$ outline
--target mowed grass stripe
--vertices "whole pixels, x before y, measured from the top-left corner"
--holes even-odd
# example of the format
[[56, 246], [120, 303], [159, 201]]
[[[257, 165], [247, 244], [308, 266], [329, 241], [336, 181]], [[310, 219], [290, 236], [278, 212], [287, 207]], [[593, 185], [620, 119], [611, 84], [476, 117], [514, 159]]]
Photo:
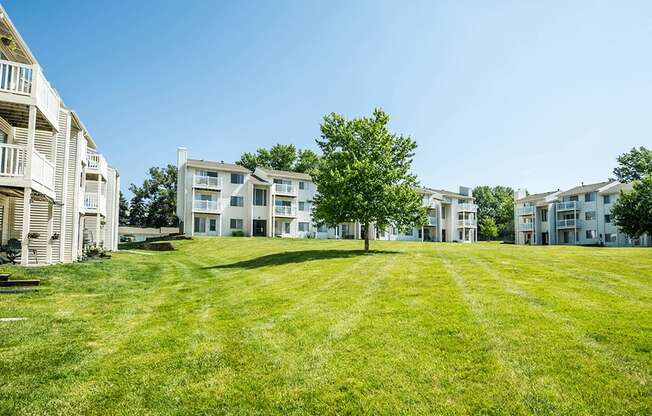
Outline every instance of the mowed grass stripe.
[[[552, 394], [547, 398], [535, 397], [533, 403], [543, 404], [542, 410], [566, 414], [583, 410], [592, 414], [606, 404], [612, 404], [619, 408], [625, 408], [625, 404], [643, 408], [649, 405], [646, 398], [648, 389], [644, 386], [646, 377], [644, 373], [631, 368], [623, 359], [607, 347], [600, 345], [588, 337], [568, 319], [549, 309], [548, 305], [487, 265], [463, 252], [453, 254], [453, 259], [458, 267], [472, 269], [478, 278], [471, 284], [476, 286], [476, 292], [481, 293], [487, 313], [492, 313], [490, 321], [500, 330], [497, 336], [505, 339], [505, 344], [512, 345], [536, 343], [530, 346], [532, 352], [540, 351], [539, 359], [523, 361], [517, 356], [513, 357], [517, 366], [527, 369], [526, 374], [539, 374], [553, 369], [575, 383], [583, 383], [587, 390], [580, 394], [571, 390], [564, 389], [557, 383], [547, 383], [546, 387]], [[527, 323], [514, 323], [514, 313]], [[530, 377], [529, 385], [542, 379]], [[574, 409], [566, 408], [566, 403], [574, 403]], [[609, 380], [599, 379], [605, 374], [609, 374]], [[487, 299], [500, 299], [500, 302], [488, 302]], [[489, 297], [490, 292], [498, 293], [495, 297]], [[545, 391], [538, 385], [535, 391]], [[505, 310], [511, 311], [506, 317]]]

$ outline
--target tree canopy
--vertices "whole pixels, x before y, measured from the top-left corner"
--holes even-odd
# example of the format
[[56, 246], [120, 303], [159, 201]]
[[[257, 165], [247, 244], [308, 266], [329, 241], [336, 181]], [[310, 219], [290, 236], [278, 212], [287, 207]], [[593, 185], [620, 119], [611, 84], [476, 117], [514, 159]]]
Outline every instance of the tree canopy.
[[612, 206], [611, 212], [618, 227], [622, 229], [624, 233], [631, 237], [637, 238], [645, 234], [652, 236], [652, 174], [647, 174], [639, 180], [633, 181], [633, 189], [630, 191], [621, 191], [619, 197]]
[[176, 215], [176, 201], [177, 167], [173, 165], [169, 164], [165, 168], [153, 167], [149, 169], [148, 176], [144, 181], [142, 185], [138, 186], [132, 183], [129, 188], [133, 195], [130, 203], [129, 216], [129, 224], [135, 226], [160, 227], [178, 225], [178, 219]]
[[314, 172], [319, 162], [319, 156], [311, 150], [307, 149], [298, 149], [293, 145], [276, 144], [269, 149], [259, 148], [255, 153], [245, 152], [236, 163], [253, 171], [258, 166], [272, 169], [308, 173]]
[[402, 229], [412, 226], [424, 224], [426, 220], [426, 210], [422, 206], [422, 199], [416, 189], [417, 179], [411, 172], [412, 157], [417, 146], [415, 141], [408, 137], [391, 133], [386, 129], [390, 117], [380, 109], [375, 109], [372, 116], [347, 120], [341, 115], [333, 113], [326, 116], [320, 127], [321, 137], [317, 143], [322, 152], [321, 162], [313, 178], [318, 190], [314, 200], [314, 218], [317, 223], [333, 226], [343, 222], [358, 222], [364, 226], [364, 249], [369, 251], [369, 228], [372, 223], [381, 229], [392, 225]]
[[498, 228], [493, 218], [489, 216], [485, 216], [479, 223], [479, 230], [482, 235], [489, 238], [490, 240], [498, 236]]
[[129, 223], [129, 204], [122, 191], [120, 191], [119, 198], [119, 225], [128, 225]]
[[489, 235], [484, 233], [481, 226], [479, 232], [480, 236], [486, 238], [494, 238], [498, 236], [506, 240], [514, 240], [514, 192], [512, 188], [503, 186], [478, 186], [473, 191], [474, 201], [478, 207], [477, 215], [478, 217], [478, 224], [482, 225], [484, 218], [491, 218], [497, 228], [497, 235]]
[[617, 159], [618, 165], [613, 172], [617, 180], [624, 183], [642, 179], [646, 175], [652, 175], [652, 151], [642, 146], [638, 148], [632, 148], [629, 152], [619, 155]]

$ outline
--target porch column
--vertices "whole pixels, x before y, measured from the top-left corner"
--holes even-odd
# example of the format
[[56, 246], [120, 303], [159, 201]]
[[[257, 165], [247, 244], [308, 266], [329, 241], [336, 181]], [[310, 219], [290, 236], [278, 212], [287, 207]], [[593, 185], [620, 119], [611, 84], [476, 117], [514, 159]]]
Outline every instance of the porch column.
[[101, 241], [100, 234], [101, 224], [100, 226], [101, 221], [101, 217], [100, 212], [102, 207], [101, 206], [102, 184], [102, 179], [100, 174], [98, 174], [97, 181], [97, 203], [96, 226], [96, 232], [95, 236], [96, 242], [96, 246], [99, 246]]
[[[194, 236], [194, 221], [195, 215], [193, 211], [191, 214], [191, 234], [190, 232], [191, 237]], [[221, 231], [221, 227], [220, 225], [220, 229]], [[220, 234], [221, 236], [221, 232], [220, 230]]]
[[424, 226], [421, 226], [421, 242], [424, 242]]
[[30, 231], [31, 198], [31, 193], [32, 191], [30, 187], [24, 188], [23, 203], [23, 217], [22, 221], [21, 242], [21, 265], [25, 266], [29, 265], [29, 252], [28, 235]]
[[46, 264], [52, 264], [52, 242], [51, 238], [53, 233], [53, 203], [48, 203], [48, 221], [47, 225], [46, 248]]
[[4, 197], [2, 200], [3, 213], [2, 216], [2, 239], [1, 241], [2, 245], [6, 245], [8, 240], [9, 226], [9, 204], [8, 197]]
[[[64, 142], [63, 167], [63, 177], [62, 184], [63, 182], [61, 201], [62, 201], [62, 205], [60, 209], [60, 224], [58, 232], [59, 232], [59, 262], [63, 263], [65, 260], [65, 247], [67, 224], [68, 188], [67, 184], [68, 180], [68, 171], [70, 147], [71, 129], [71, 122], [72, 116], [69, 111], [67, 114], [66, 126], [66, 130]], [[71, 228], [74, 224], [70, 224]], [[74, 255], [70, 256], [74, 259]]]
[[[219, 214], [218, 217], [218, 236], [222, 236], [222, 214]], [[193, 231], [194, 229], [194, 218], [193, 220]], [[193, 215], [194, 217], [194, 214]]]

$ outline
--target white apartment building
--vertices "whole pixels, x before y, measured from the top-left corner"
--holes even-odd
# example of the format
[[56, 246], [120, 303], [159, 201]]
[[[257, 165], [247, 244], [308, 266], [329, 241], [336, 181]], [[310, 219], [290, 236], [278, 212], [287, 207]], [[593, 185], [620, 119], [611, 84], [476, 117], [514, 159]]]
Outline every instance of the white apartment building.
[[[189, 159], [187, 149], [179, 148], [177, 154], [178, 177], [177, 194], [177, 215], [180, 220], [181, 232], [187, 235], [206, 235], [225, 236], [241, 234], [249, 236], [359, 239], [363, 237], [363, 227], [357, 223], [344, 223], [332, 228], [315, 225], [312, 219], [311, 204], [316, 192], [316, 187], [308, 174], [258, 168], [253, 172], [239, 165], [193, 159]], [[370, 239], [429, 241], [448, 241], [475, 242], [477, 237], [476, 222], [476, 207], [473, 203], [469, 188], [461, 187], [459, 193], [422, 188], [424, 203], [429, 209], [429, 223], [423, 227], [401, 232], [395, 226], [385, 230], [370, 226]]]
[[119, 176], [117, 171], [108, 167], [103, 157], [97, 151], [95, 143], [76, 113], [65, 106], [57, 91], [50, 85], [39, 64], [2, 7], [0, 6], [0, 232], [3, 248], [11, 240], [20, 242], [21, 248], [20, 264], [24, 265], [49, 264], [76, 260], [81, 254], [85, 244], [99, 244], [108, 249], [117, 249], [117, 235]]
[[618, 197], [620, 190], [631, 190], [631, 184], [622, 184], [616, 181], [606, 181], [592, 184], [583, 184], [565, 191], [556, 191], [527, 195], [525, 190], [516, 190], [515, 195], [515, 230], [516, 244], [534, 244], [538, 245], [557, 244], [588, 245], [603, 244], [609, 246], [617, 246], [652, 245], [651, 236], [645, 236], [640, 239], [631, 239], [615, 225], [610, 212], [612, 204]]

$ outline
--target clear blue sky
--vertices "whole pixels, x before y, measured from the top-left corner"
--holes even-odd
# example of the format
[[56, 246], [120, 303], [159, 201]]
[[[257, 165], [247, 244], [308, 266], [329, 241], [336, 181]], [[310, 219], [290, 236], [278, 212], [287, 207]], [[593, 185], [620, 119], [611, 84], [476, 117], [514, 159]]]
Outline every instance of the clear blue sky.
[[111, 164], [121, 171], [124, 191], [130, 182], [141, 182], [148, 166], [174, 163], [177, 146], [188, 146], [191, 157], [234, 162], [242, 152], [281, 142], [314, 149], [320, 121], [325, 113], [337, 112], [349, 117], [365, 115], [378, 105], [391, 114], [391, 130], [412, 136], [419, 145], [413, 169], [424, 185], [454, 189], [459, 185], [503, 184], [536, 192], [602, 180], [610, 175], [617, 155], [637, 145], [652, 146], [652, 2], [479, 2], [325, 2], [109, 1], [39, 1], [9, 0], [2, 3], [68, 105], [77, 110]]

